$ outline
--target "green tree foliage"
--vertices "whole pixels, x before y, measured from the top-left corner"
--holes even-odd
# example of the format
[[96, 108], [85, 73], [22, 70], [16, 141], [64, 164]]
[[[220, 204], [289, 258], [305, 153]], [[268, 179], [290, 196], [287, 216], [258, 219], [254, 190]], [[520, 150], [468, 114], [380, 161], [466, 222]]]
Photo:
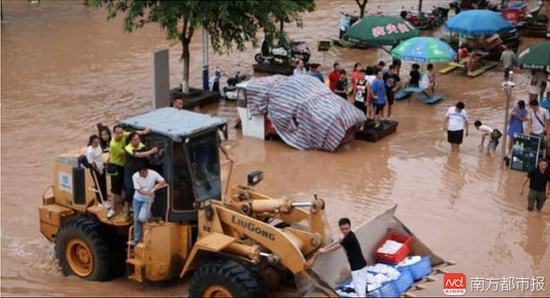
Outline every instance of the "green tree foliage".
[[166, 32], [169, 39], [179, 40], [182, 45], [183, 75], [183, 92], [188, 93], [189, 89], [189, 72], [190, 58], [189, 47], [195, 32], [199, 28], [204, 28], [209, 34], [213, 50], [218, 53], [225, 53], [231, 51], [234, 47], [243, 52], [247, 43], [251, 43], [254, 47], [258, 46], [259, 39], [258, 34], [262, 29], [266, 35], [284, 37], [284, 33], [278, 27], [280, 21], [287, 22], [295, 21], [301, 26], [301, 13], [305, 11], [312, 11], [314, 7], [313, 0], [296, 0], [265, 1], [255, 0], [224, 1], [186, 0], [182, 1], [136, 0], [91, 0], [96, 7], [105, 7], [108, 12], [108, 19], [114, 18], [119, 14], [124, 14], [124, 31], [131, 32], [150, 23], [158, 23]]

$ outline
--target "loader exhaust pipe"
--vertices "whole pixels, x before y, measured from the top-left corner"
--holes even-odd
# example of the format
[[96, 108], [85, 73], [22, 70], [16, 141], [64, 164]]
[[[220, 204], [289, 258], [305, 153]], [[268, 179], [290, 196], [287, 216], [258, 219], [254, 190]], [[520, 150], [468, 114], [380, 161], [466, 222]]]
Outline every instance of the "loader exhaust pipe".
[[291, 206], [295, 208], [302, 208], [313, 207], [315, 205], [314, 202], [293, 202]]

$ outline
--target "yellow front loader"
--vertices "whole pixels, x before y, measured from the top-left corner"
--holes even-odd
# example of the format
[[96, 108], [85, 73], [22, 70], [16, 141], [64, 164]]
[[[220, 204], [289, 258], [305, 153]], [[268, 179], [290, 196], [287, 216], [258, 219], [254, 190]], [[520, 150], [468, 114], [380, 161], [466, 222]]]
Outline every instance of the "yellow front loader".
[[[164, 108], [121, 121], [126, 130], [133, 131], [150, 128], [152, 133], [141, 139], [147, 146], [161, 148], [162, 155], [152, 157], [148, 165], [166, 179], [168, 186], [158, 192], [151, 208], [151, 220], [144, 224], [142, 242], [134, 246], [127, 245], [128, 240], [133, 239], [133, 223], [120, 215], [108, 220], [106, 210], [100, 203], [104, 200], [98, 191], [97, 180], [78, 152], [65, 154], [57, 158], [54, 166], [54, 184], [43, 193], [43, 205], [39, 210], [41, 233], [55, 245], [60, 267], [65, 275], [74, 275], [90, 281], [104, 281], [123, 276], [142, 283], [163, 281], [189, 277], [189, 296], [194, 297], [259, 297], [288, 286], [298, 290], [300, 296], [339, 297], [333, 289], [350, 275], [346, 257], [341, 251], [315, 259], [314, 254], [321, 248], [331, 243], [330, 230], [326, 222], [324, 201], [314, 195], [307, 200], [289, 197], [274, 199], [257, 192], [251, 187], [264, 179], [261, 171], [249, 174], [248, 185], [235, 185], [222, 199], [222, 186], [220, 177], [219, 130], [227, 134], [227, 125], [222, 119], [170, 108]], [[371, 265], [375, 260], [374, 252], [379, 242], [390, 232], [413, 235], [395, 216], [393, 208], [364, 223], [356, 231], [364, 253]], [[412, 254], [430, 255], [433, 267], [440, 268], [448, 264], [433, 253], [417, 238], [413, 237]], [[417, 286], [413, 289], [420, 289], [426, 286]]]
[[75, 275], [87, 280], [104, 281], [123, 275], [139, 282], [155, 282], [190, 276], [189, 292], [192, 297], [265, 296], [267, 288], [287, 284], [296, 284], [301, 295], [321, 294], [327, 297], [337, 297], [334, 291], [310, 270], [314, 254], [322, 247], [331, 242], [324, 212], [324, 202], [315, 196], [306, 201], [290, 198], [274, 199], [258, 193], [250, 186], [262, 180], [261, 172], [249, 176], [249, 186], [237, 185], [222, 200], [222, 188], [220, 176], [219, 130], [226, 132], [226, 124], [222, 119], [169, 108], [164, 108], [121, 121], [126, 130], [132, 131], [150, 128], [152, 132], [142, 140], [148, 146], [162, 148], [162, 156], [158, 156], [150, 164], [150, 168], [156, 170], [166, 179], [168, 187], [158, 192], [151, 210], [151, 220], [144, 224], [142, 242], [132, 247], [125, 244], [133, 237], [133, 223], [126, 220], [120, 215], [108, 220], [106, 209], [100, 204], [103, 199], [97, 190], [97, 178], [81, 161], [79, 153], [67, 154], [57, 157], [54, 169], [54, 185], [43, 196], [43, 205], [40, 209], [40, 221], [42, 234], [55, 244], [58, 259], [64, 275]]

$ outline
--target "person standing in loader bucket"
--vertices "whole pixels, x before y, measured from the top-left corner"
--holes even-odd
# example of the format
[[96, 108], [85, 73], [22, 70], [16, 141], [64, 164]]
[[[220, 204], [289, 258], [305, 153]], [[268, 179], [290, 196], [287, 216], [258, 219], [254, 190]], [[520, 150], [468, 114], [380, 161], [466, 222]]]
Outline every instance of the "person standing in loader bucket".
[[352, 277], [357, 297], [367, 297], [367, 263], [362, 253], [362, 250], [359, 242], [356, 237], [355, 233], [351, 229], [351, 221], [347, 218], [342, 218], [339, 222], [339, 227], [341, 232], [345, 237], [338, 243], [333, 244], [319, 250], [319, 254], [326, 254], [344, 248], [351, 268]]

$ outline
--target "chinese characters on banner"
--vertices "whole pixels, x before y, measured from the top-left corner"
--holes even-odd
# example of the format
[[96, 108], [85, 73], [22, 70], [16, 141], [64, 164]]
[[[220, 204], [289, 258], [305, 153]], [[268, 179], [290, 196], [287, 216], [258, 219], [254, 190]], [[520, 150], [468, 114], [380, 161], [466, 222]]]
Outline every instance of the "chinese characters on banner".
[[403, 23], [400, 23], [396, 25], [392, 24], [388, 24], [387, 26], [379, 26], [372, 28], [372, 33], [374, 37], [378, 37], [392, 34], [407, 33], [411, 31], [411, 29], [407, 25]]

